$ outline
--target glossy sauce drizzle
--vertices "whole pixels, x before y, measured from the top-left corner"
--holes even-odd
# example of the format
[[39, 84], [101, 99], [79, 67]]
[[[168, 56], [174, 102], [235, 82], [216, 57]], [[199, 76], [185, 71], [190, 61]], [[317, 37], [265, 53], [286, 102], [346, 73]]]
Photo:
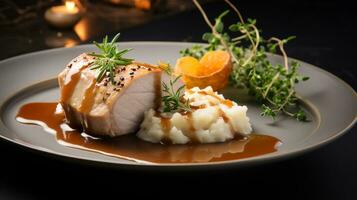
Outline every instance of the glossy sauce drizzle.
[[83, 113], [88, 113], [91, 109], [94, 103], [94, 96], [95, 92], [96, 80], [94, 79], [92, 79], [90, 84], [89, 86], [85, 91], [84, 95], [79, 108], [79, 111]]
[[76, 69], [70, 69], [64, 80], [63, 85], [61, 92], [60, 102], [62, 103], [66, 103], [71, 97], [78, 82], [80, 78], [80, 71], [83, 69], [79, 68], [74, 68]]
[[188, 124], [189, 122], [189, 135], [186, 136], [189, 137], [193, 142], [197, 142], [196, 134], [195, 133], [196, 129], [195, 129], [192, 117], [192, 112], [187, 112], [189, 113], [186, 113]]
[[56, 113], [57, 103], [29, 103], [21, 107], [16, 118], [19, 122], [27, 124], [34, 124], [42, 126], [47, 130], [51, 130], [56, 133], [57, 142], [65, 146], [92, 151], [111, 156], [141, 162], [166, 163], [186, 163], [209, 162], [234, 160], [261, 155], [277, 151], [277, 145], [281, 143], [278, 139], [270, 136], [253, 134], [247, 138], [237, 138], [231, 141], [223, 143], [209, 144], [168, 145], [154, 144], [140, 140], [134, 135], [123, 136], [115, 138], [97, 138], [91, 137], [80, 131], [71, 129], [64, 123], [64, 117], [63, 113]]

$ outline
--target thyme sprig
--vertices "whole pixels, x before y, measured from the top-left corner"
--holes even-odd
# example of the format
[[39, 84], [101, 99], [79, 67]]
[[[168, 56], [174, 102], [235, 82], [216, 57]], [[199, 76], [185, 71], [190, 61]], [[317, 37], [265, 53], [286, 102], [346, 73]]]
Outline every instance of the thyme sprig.
[[133, 59], [123, 57], [126, 53], [130, 51], [132, 49], [127, 49], [119, 50], [119, 49], [116, 43], [120, 35], [120, 33], [116, 34], [111, 41], [112, 42], [108, 42], [108, 36], [105, 36], [102, 42], [103, 43], [98, 43], [95, 41], [93, 42], [97, 47], [100, 51], [100, 53], [99, 54], [95, 53], [94, 52], [89, 54], [90, 55], [96, 57], [96, 58], [92, 64], [91, 67], [92, 70], [98, 70], [98, 74], [96, 78], [98, 82], [100, 81], [105, 77], [109, 77], [110, 81], [114, 84], [114, 71], [117, 67], [124, 66], [128, 65], [132, 63]]
[[[229, 0], [224, 0], [237, 15], [240, 20], [228, 27], [229, 31], [226, 32], [222, 18], [227, 15], [229, 11], [224, 12], [216, 18], [214, 23], [211, 22], [203, 9], [197, 0], [193, 0], [212, 32], [204, 33], [202, 37], [208, 44], [204, 46], [200, 45], [195, 45], [180, 52], [184, 56], [188, 55], [200, 59], [207, 51], [218, 50], [226, 50], [231, 56], [233, 63], [233, 68], [230, 77], [230, 83], [237, 87], [243, 87], [247, 89], [249, 94], [253, 96], [262, 106], [262, 116], [269, 116], [275, 118], [281, 113], [284, 113], [295, 118], [300, 121], [306, 121], [306, 115], [298, 103], [299, 98], [295, 90], [295, 85], [301, 81], [305, 81], [310, 78], [298, 75], [298, 70], [299, 64], [295, 61], [289, 62], [284, 46], [289, 41], [296, 37], [289, 37], [285, 39], [280, 39], [273, 37], [267, 40], [261, 36], [261, 32], [256, 26], [256, 20], [250, 19], [244, 20], [240, 12]], [[279, 50], [284, 58], [284, 64], [274, 64], [269, 61], [267, 57], [267, 53], [275, 53]], [[234, 34], [234, 37], [230, 36]]]

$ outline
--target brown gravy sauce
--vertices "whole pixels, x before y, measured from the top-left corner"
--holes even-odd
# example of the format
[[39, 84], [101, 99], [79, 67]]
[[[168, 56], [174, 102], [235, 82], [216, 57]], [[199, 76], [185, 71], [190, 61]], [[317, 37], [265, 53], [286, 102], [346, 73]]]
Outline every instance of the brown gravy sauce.
[[160, 122], [161, 128], [164, 134], [163, 140], [162, 143], [167, 144], [170, 142], [169, 138], [169, 134], [172, 127], [171, 123], [170, 118], [160, 117]]
[[221, 103], [225, 105], [230, 108], [233, 106], [233, 102], [230, 100], [224, 99], [226, 100], [221, 100]]
[[189, 112], [185, 115], [187, 116], [187, 120], [189, 124], [189, 135], [186, 136], [191, 139], [194, 143], [196, 142], [197, 144], [197, 140], [195, 132], [196, 130], [194, 126], [193, 120], [192, 117], [192, 112]]
[[82, 69], [80, 68], [73, 68], [69, 70], [68, 74], [67, 74], [63, 83], [63, 87], [61, 91], [60, 100], [60, 102], [65, 103], [70, 99], [78, 82], [80, 78], [80, 73]]
[[218, 96], [213, 93], [208, 93], [205, 91], [198, 91], [199, 94], [204, 95], [208, 95], [215, 98], [220, 101], [224, 101], [221, 99], [222, 98]]
[[94, 103], [94, 97], [96, 85], [96, 81], [97, 80], [93, 79], [90, 84], [88, 88], [86, 89], [82, 100], [79, 109], [79, 111], [83, 113], [89, 113]]
[[154, 101], [154, 106], [155, 106], [154, 108], [155, 110], [159, 108], [161, 104], [161, 98], [158, 97], [161, 97], [161, 77], [162, 75], [158, 73], [156, 73], [155, 76], [154, 84], [155, 88], [155, 95], [156, 97]]
[[[235, 160], [271, 153], [276, 151], [280, 141], [276, 138], [270, 136], [254, 134], [246, 138], [237, 138], [231, 141], [223, 143], [207, 144], [168, 145], [156, 144], [143, 141], [138, 138], [134, 135], [130, 135], [113, 138], [97, 138], [89, 136], [81, 131], [70, 129], [64, 122], [64, 117], [63, 113], [56, 113], [56, 108], [58, 103], [31, 103], [23, 105], [19, 111], [16, 119], [21, 123], [41, 125], [46, 124], [48, 128], [56, 132], [56, 138], [59, 143], [65, 146], [87, 150], [115, 157], [141, 162], [164, 163], [188, 163], [209, 162]], [[168, 126], [165, 121], [163, 126]]]

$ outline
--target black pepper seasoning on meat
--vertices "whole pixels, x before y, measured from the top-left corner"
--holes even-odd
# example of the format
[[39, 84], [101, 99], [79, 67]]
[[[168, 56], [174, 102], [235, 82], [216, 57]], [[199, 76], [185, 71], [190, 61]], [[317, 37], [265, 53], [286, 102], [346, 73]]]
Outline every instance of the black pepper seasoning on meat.
[[110, 93], [108, 91], [105, 95], [106, 100], [110, 95]]

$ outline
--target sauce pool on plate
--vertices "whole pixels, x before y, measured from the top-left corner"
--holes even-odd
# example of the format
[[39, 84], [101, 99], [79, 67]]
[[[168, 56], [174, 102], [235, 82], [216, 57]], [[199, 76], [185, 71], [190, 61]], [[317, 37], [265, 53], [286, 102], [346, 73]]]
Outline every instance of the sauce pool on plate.
[[16, 118], [20, 123], [29, 124], [33, 124], [41, 126], [48, 132], [55, 133], [58, 143], [65, 146], [75, 148], [96, 152], [106, 155], [140, 162], [163, 163], [197, 163], [236, 160], [271, 153], [277, 151], [277, 146], [282, 143], [276, 138], [268, 135], [252, 134], [246, 138], [237, 138], [228, 142], [209, 144], [190, 144], [180, 145], [156, 144], [143, 141], [138, 138], [133, 134], [114, 138], [97, 138], [86, 134], [81, 131], [70, 128], [65, 122], [65, 117], [62, 112], [58, 112], [58, 103], [53, 102], [45, 103], [46, 102], [25, 104], [21, 107]]

